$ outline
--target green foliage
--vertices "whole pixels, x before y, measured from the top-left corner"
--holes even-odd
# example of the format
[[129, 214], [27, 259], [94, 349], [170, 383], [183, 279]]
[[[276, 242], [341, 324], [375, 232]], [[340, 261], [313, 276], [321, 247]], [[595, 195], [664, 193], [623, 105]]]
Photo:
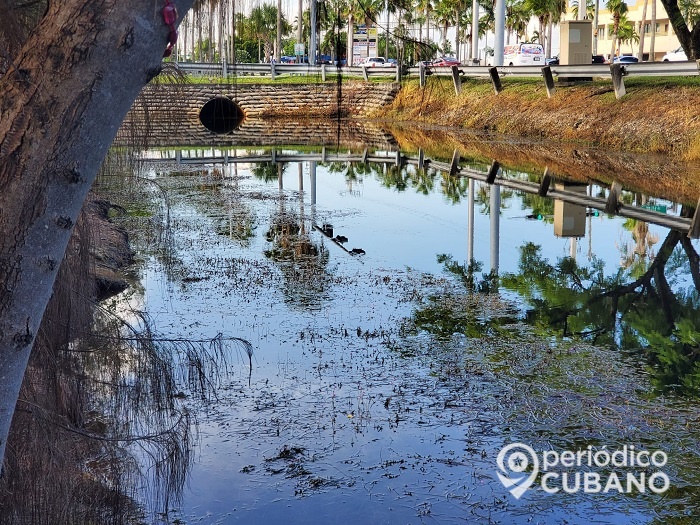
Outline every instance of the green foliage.
[[[518, 293], [529, 307], [523, 320], [541, 331], [561, 337], [583, 337], [595, 343], [626, 350], [643, 351], [653, 383], [661, 391], [672, 390], [676, 393], [698, 395], [700, 390], [700, 296], [696, 289], [689, 292], [678, 291], [669, 296], [669, 290], [659, 282], [666, 283], [663, 266], [650, 267], [640, 276], [633, 266], [608, 276], [604, 274], [602, 261], [595, 260], [588, 266], [581, 266], [573, 259], [564, 256], [552, 265], [542, 257], [540, 247], [529, 242], [520, 247], [519, 271], [501, 276], [501, 287]], [[689, 263], [680, 250], [673, 251], [674, 243], [665, 242], [656, 259], [666, 262], [674, 269], [687, 268]], [[631, 285], [624, 283], [632, 279]]]

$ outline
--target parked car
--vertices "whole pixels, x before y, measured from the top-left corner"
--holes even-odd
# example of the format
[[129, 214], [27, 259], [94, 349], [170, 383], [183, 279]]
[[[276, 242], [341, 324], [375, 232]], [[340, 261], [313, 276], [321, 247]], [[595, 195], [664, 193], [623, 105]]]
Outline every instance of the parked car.
[[[608, 63], [604, 56], [600, 55], [592, 55], [592, 64], [606, 64]], [[560, 65], [559, 58], [558, 56], [554, 56], [556, 57], [549, 58], [545, 60], [545, 64], [553, 66], [556, 65]]]
[[455, 65], [459, 65], [462, 63], [454, 57], [444, 56], [434, 60], [431, 65], [435, 67], [450, 67]]
[[632, 63], [636, 63], [638, 62], [638, 58], [634, 56], [628, 55], [622, 55], [624, 56], [615, 57], [614, 59], [614, 63], [628, 64]]
[[368, 57], [363, 60], [359, 65], [362, 67], [383, 67], [385, 64], [385, 59], [382, 57]]
[[296, 56], [282, 56], [280, 60], [281, 60], [281, 63], [295, 63], [296, 61]]
[[663, 62], [672, 61], [687, 61], [687, 56], [685, 52], [682, 47], [678, 48], [665, 54], [662, 59]]
[[395, 67], [399, 64], [398, 63], [397, 59], [389, 58], [385, 60], [385, 66]]

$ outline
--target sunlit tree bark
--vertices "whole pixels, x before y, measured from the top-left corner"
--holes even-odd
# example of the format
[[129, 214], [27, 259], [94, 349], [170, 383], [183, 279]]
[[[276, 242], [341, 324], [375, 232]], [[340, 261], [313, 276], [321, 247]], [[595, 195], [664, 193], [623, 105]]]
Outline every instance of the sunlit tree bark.
[[[133, 0], [57, 0], [51, 3], [46, 14], [0, 80], [0, 457], [4, 457], [7, 436], [28, 359], [74, 224], [102, 161], [127, 111], [143, 86], [159, 72], [169, 30], [161, 13], [164, 3]], [[182, 14], [189, 8], [191, 0], [174, 0]]]

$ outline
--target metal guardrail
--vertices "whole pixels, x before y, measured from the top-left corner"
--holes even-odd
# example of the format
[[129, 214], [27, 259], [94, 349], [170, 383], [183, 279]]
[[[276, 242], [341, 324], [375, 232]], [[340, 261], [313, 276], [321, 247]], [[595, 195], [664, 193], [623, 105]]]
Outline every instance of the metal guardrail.
[[626, 94], [623, 77], [627, 76], [648, 77], [700, 76], [700, 61], [685, 61], [683, 62], [645, 62], [626, 64], [596, 64], [541, 66], [463, 66], [442, 67], [424, 66], [408, 68], [401, 71], [400, 67], [338, 67], [331, 65], [288, 64], [252, 64], [246, 63], [240, 64], [178, 63], [178, 67], [183, 71], [192, 75], [205, 76], [227, 76], [250, 75], [268, 76], [273, 79], [281, 75], [304, 75], [311, 76], [320, 75], [325, 82], [326, 74], [339, 74], [349, 77], [361, 77], [368, 81], [370, 77], [391, 77], [398, 82], [402, 75], [419, 77], [421, 86], [425, 86], [426, 76], [452, 77], [456, 93], [461, 91], [461, 80], [465, 78], [490, 78], [496, 93], [502, 91], [501, 78], [514, 77], [544, 77], [548, 96], [552, 97], [555, 89], [553, 78], [565, 79], [608, 78], [612, 80], [616, 96], [620, 98]]
[[325, 74], [336, 74], [340, 71], [342, 75], [368, 79], [368, 77], [389, 77], [396, 78], [399, 72], [398, 67], [350, 67], [344, 66], [339, 69], [333, 65], [316, 65], [288, 63], [264, 63], [260, 64], [244, 63], [231, 64], [223, 63], [199, 63], [181, 62], [176, 64], [180, 70], [191, 75], [200, 76], [237, 76], [241, 75], [264, 76], [275, 78], [282, 75], [303, 75], [314, 76], [319, 75], [325, 78]]
[[142, 158], [146, 162], [174, 162], [178, 165], [192, 164], [201, 165], [220, 163], [227, 164], [272, 162], [277, 163], [315, 161], [322, 162], [353, 162], [390, 164], [400, 167], [407, 164], [413, 165], [420, 169], [429, 168], [455, 176], [469, 178], [491, 185], [497, 185], [523, 192], [550, 198], [598, 210], [613, 215], [636, 219], [685, 232], [691, 238], [696, 239], [700, 237], [700, 201], [693, 218], [681, 217], [642, 207], [624, 204], [620, 201], [622, 186], [615, 181], [610, 187], [606, 198], [582, 194], [564, 189], [551, 187], [553, 178], [546, 168], [539, 183], [503, 177], [499, 162], [494, 161], [489, 171], [485, 172], [464, 166], [460, 166], [460, 156], [455, 150], [451, 162], [442, 162], [425, 157], [421, 149], [416, 157], [405, 156], [399, 151], [370, 154], [367, 148], [361, 154], [330, 152], [324, 147], [320, 153], [299, 153], [289, 154], [279, 153], [274, 149], [267, 153], [241, 156], [231, 155], [225, 150], [222, 155], [190, 158], [179, 150], [172, 152], [158, 152], [157, 156]]

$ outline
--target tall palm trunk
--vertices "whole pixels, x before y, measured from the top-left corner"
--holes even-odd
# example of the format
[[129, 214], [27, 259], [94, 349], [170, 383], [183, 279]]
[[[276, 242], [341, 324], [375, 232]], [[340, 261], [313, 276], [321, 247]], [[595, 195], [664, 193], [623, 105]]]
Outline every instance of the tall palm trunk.
[[648, 0], [644, 0], [642, 18], [639, 24], [639, 28], [638, 32], [639, 36], [639, 41], [638, 60], [643, 61], [645, 31]]
[[198, 33], [197, 52], [197, 60], [202, 62], [203, 58], [201, 53], [202, 43], [202, 27], [201, 10], [201, 6], [197, 11], [196, 15], [197, 21], [196, 25]]
[[461, 61], [460, 52], [460, 29], [461, 31], [460, 22], [460, 6], [458, 5], [455, 9], [456, 30], [455, 37], [455, 54], [457, 59]]
[[226, 62], [228, 62], [228, 57], [226, 57], [225, 48], [224, 50], [225, 42], [225, 26], [226, 4], [223, 0], [218, 3], [218, 52], [220, 61], [226, 59]]
[[353, 54], [354, 50], [353, 46], [354, 40], [354, 17], [351, 13], [348, 18], [348, 30], [347, 45], [347, 49], [346, 66], [353, 66]]
[[230, 27], [229, 54], [231, 63], [236, 64], [236, 37], [235, 28], [236, 30], [235, 21], [236, 15], [235, 4], [235, 0], [230, 0]]
[[275, 60], [280, 63], [281, 60], [281, 53], [282, 23], [281, 0], [277, 0], [276, 27], [275, 53]]
[[213, 62], [213, 49], [214, 41], [213, 43], [214, 33], [214, 14], [215, 4], [214, 0], [210, 0], [209, 4], [207, 25], [208, 35], [209, 44], [207, 48], [207, 60], [209, 63]]

